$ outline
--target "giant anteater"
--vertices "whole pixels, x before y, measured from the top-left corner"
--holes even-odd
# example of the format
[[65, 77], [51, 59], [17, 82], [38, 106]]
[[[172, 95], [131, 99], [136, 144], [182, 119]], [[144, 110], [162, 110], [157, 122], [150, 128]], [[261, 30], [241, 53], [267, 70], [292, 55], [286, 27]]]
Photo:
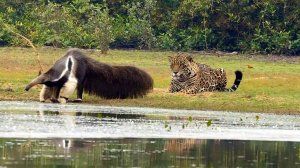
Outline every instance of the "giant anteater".
[[55, 63], [47, 72], [40, 75], [29, 83], [25, 88], [26, 92], [32, 87], [38, 84], [44, 84], [40, 94], [40, 101], [43, 102], [50, 98], [52, 102], [63, 102], [67, 101], [69, 97], [75, 90], [77, 87], [77, 99], [74, 101], [82, 101], [82, 97], [83, 91], [103, 98], [110, 99], [121, 98], [119, 99], [141, 97], [147, 94], [153, 87], [153, 80], [149, 74], [138, 68], [131, 66], [114, 66], [99, 62], [85, 55], [77, 49], [70, 49], [64, 56], [57, 61]]

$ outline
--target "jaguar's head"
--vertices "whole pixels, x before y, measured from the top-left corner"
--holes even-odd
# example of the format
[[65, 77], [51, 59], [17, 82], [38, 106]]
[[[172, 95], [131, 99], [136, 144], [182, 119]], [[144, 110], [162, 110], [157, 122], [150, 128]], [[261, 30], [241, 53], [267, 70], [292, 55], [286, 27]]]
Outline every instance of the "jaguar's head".
[[177, 80], [184, 81], [194, 76], [195, 76], [196, 72], [195, 68], [193, 68], [195, 64], [191, 56], [180, 54], [177, 55], [172, 57], [170, 56], [169, 55], [169, 59], [171, 71], [171, 75], [173, 79]]

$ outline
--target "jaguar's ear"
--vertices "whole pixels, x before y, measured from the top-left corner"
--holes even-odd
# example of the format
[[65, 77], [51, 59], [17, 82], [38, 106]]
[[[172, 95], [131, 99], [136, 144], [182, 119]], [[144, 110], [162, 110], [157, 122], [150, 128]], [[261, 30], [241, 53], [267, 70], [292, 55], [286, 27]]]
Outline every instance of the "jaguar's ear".
[[188, 55], [187, 57], [186, 55], [186, 59], [190, 62], [193, 62], [193, 60], [192, 56]]
[[168, 59], [171, 64], [173, 57], [172, 56], [168, 56]]

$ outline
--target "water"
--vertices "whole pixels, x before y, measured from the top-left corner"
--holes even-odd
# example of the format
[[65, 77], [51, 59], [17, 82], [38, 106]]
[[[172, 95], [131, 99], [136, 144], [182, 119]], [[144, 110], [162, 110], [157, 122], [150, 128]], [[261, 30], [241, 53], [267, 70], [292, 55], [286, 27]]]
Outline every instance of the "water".
[[4, 167], [85, 167], [181, 167], [274, 167], [300, 167], [299, 152], [300, 143], [292, 142], [251, 141], [215, 140], [185, 139], [49, 139], [2, 139], [0, 142], [0, 165]]
[[77, 104], [46, 104], [34, 102], [17, 102], [1, 101], [0, 106], [0, 167], [87, 167], [91, 166], [102, 167], [300, 167], [300, 117], [296, 115], [282, 115], [255, 113], [244, 113], [204, 111], [180, 110], [173, 110], [146, 108], [140, 108], [96, 106]]

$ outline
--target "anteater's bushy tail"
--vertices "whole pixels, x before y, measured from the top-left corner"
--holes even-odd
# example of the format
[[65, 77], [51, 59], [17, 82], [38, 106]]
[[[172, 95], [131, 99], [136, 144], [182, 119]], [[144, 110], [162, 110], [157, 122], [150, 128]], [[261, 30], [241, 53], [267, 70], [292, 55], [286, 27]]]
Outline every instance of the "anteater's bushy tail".
[[149, 91], [153, 89], [153, 80], [149, 74], [142, 70], [138, 68], [131, 66], [113, 66], [95, 61], [95, 60], [88, 58], [87, 60], [88, 68], [86, 72], [86, 79], [84, 85], [84, 89], [87, 93], [99, 96], [103, 98], [111, 99], [118, 98], [122, 99], [127, 98], [133, 98], [142, 97], [148, 93]]

